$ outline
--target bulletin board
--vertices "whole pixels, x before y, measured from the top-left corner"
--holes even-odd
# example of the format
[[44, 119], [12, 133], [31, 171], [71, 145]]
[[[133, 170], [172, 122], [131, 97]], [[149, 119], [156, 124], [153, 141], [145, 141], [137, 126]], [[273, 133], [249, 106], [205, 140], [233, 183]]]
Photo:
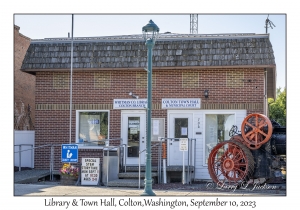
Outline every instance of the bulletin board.
[[163, 118], [152, 118], [151, 123], [152, 133], [151, 137], [151, 141], [155, 141], [160, 140], [157, 138], [161, 137], [165, 137], [165, 119]]

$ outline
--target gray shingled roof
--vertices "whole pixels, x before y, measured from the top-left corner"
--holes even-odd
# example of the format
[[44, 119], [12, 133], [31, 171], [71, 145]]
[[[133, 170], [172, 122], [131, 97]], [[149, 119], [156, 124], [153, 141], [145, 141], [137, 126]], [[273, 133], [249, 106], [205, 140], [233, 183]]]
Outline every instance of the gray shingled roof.
[[[271, 43], [267, 34], [258, 35], [254, 34], [239, 34], [199, 35], [192, 34], [188, 35], [180, 34], [162, 34], [157, 40], [153, 52], [153, 68], [158, 67], [162, 68], [208, 66], [240, 66], [275, 66], [275, 59]], [[129, 35], [127, 36], [103, 37], [74, 38], [73, 45], [73, 69], [93, 69], [144, 68], [147, 66], [147, 49], [141, 35]], [[71, 39], [65, 38], [56, 38], [52, 39], [32, 40], [23, 62], [22, 70], [32, 72], [47, 69], [70, 69], [71, 65]]]

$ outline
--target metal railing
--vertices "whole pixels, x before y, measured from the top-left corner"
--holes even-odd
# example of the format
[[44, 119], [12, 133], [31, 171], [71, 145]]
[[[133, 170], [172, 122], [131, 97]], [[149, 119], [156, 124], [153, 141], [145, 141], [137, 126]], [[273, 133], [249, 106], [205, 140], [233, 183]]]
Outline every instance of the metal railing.
[[[188, 159], [187, 172], [188, 178], [190, 181], [191, 175], [190, 166], [196, 167], [195, 166], [195, 162], [196, 158], [195, 160], [196, 154], [196, 142], [194, 142], [194, 144], [193, 145], [193, 141], [196, 141], [196, 139], [194, 138], [188, 138], [188, 156], [186, 157], [188, 157], [187, 161]], [[181, 139], [179, 138], [161, 138], [160, 137], [161, 141], [166, 140], [173, 140], [178, 141]], [[192, 156], [194, 153], [194, 160], [192, 160]], [[178, 150], [179, 152], [179, 148], [178, 146]], [[185, 173], [185, 171], [182, 172]]]
[[[145, 152], [147, 149], [143, 149], [145, 150], [139, 151], [139, 158], [138, 156], [139, 164], [139, 170], [138, 168], [139, 174], [139, 182], [138, 180], [139, 184], [139, 188], [140, 190], [140, 185], [141, 181], [140, 176], [141, 176], [140, 172], [141, 174], [140, 166], [141, 168], [140, 157], [141, 153]], [[151, 146], [151, 149], [156, 146], [160, 145], [159, 150], [158, 148], [158, 152], [161, 154], [161, 142], [157, 143], [156, 144]], [[160, 171], [159, 166], [157, 170], [158, 174], [158, 183], [160, 183], [160, 177], [159, 179], [160, 175]], [[161, 155], [159, 155], [158, 165], [161, 165], [159, 164], [161, 160]], [[152, 174], [151, 175], [152, 177]]]
[[[36, 147], [31, 146], [33, 147], [32, 148], [23, 150], [16, 151], [13, 153], [19, 153], [19, 171], [21, 171], [21, 152], [30, 151], [31, 149], [32, 157], [33, 159], [33, 153], [35, 149], [43, 148], [45, 147], [49, 147], [50, 145], [50, 172], [49, 170], [50, 174], [50, 180], [53, 180], [53, 176], [54, 160], [54, 146], [61, 146], [61, 144], [48, 144], [40, 146]], [[13, 145], [16, 146], [20, 146], [18, 145]], [[31, 167], [34, 168], [34, 166]], [[23, 145], [25, 145], [24, 143]], [[33, 161], [32, 162], [33, 164]]]
[[[124, 167], [124, 171], [126, 174], [127, 167], [126, 162], [126, 158], [127, 152], [126, 154], [127, 150], [127, 144], [122, 144], [123, 148], [124, 147], [123, 151], [123, 155]], [[123, 171], [123, 166], [122, 169]]]
[[[21, 171], [22, 163], [21, 165], [22, 161], [22, 157], [21, 159], [22, 153], [23, 151], [27, 151], [31, 150], [31, 168], [35, 167], [33, 165], [34, 159], [33, 161], [34, 156], [33, 151], [33, 144], [18, 144], [13, 146], [17, 147], [15, 146], [17, 146], [19, 147], [19, 151], [13, 153], [19, 153], [19, 171]], [[30, 149], [22, 150], [22, 146], [31, 146], [31, 148]]]
[[[35, 149], [45, 148], [46, 147], [50, 147], [50, 162], [49, 166], [50, 180], [53, 180], [54, 164], [55, 157], [54, 156], [54, 147], [56, 146], [60, 146], [60, 148], [62, 144], [47, 144], [35, 147], [33, 147], [33, 144], [19, 144], [13, 146], [19, 146], [19, 151], [15, 151], [14, 153], [19, 153], [19, 171], [21, 171], [21, 164], [22, 160], [21, 153], [26, 151], [30, 151], [31, 149], [32, 167], [33, 168], [34, 168], [33, 163], [33, 159], [34, 155], [33, 154]], [[89, 141], [88, 143], [105, 142], [114, 141], [118, 140], [121, 142], [119, 146], [115, 146], [117, 147], [126, 145], [127, 144], [123, 144], [123, 142], [122, 138], [117, 138], [115, 139], [106, 139], [94, 141]], [[76, 144], [78, 145], [82, 144], [86, 144], [87, 142], [76, 142], [72, 144]], [[22, 151], [22, 146], [31, 146], [31, 148], [29, 149], [23, 149]], [[104, 143], [103, 148], [106, 146]], [[100, 147], [103, 145], [97, 145]], [[126, 152], [124, 148], [124, 153], [126, 153]], [[126, 158], [125, 160], [125, 164], [126, 164]], [[126, 166], [125, 165], [125, 170], [126, 170]], [[92, 145], [90, 146], [94, 146], [96, 145]], [[89, 149], [88, 147], [87, 149]]]

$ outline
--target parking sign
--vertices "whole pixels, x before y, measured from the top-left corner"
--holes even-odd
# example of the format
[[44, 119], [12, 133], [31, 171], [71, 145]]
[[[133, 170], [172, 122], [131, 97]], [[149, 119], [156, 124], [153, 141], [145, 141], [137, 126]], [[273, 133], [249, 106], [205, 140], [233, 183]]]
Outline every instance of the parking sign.
[[76, 144], [62, 144], [61, 149], [61, 162], [78, 162], [78, 145]]

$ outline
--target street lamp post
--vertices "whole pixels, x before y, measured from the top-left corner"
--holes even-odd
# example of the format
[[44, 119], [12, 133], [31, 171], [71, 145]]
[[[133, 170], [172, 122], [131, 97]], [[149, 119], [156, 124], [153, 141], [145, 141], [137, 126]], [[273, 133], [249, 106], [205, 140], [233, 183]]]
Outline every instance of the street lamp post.
[[155, 41], [157, 37], [159, 30], [158, 26], [151, 20], [150, 19], [149, 23], [142, 28], [144, 40], [148, 50], [147, 56], [148, 58], [148, 64], [147, 69], [148, 75], [147, 100], [147, 129], [146, 150], [146, 167], [145, 186], [144, 191], [141, 195], [150, 196], [155, 196], [155, 194], [152, 190], [152, 175], [151, 154], [151, 122], [152, 100], [152, 50], [155, 44]]

